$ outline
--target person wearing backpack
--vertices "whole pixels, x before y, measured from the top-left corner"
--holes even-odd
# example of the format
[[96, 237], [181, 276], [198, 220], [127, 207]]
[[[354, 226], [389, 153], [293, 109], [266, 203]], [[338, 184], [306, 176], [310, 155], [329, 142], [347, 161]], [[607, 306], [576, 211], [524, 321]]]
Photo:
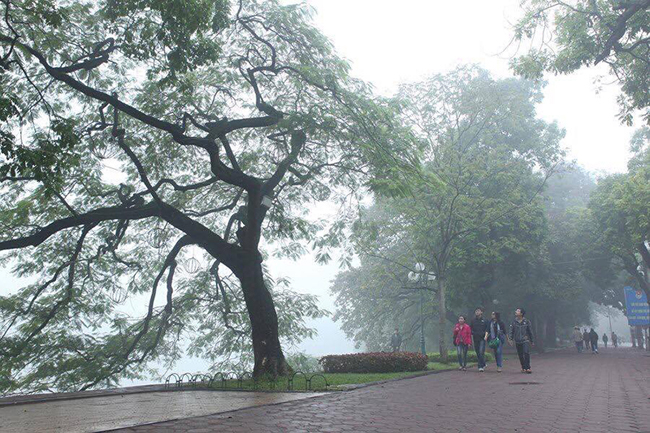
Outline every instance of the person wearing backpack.
[[459, 365], [459, 370], [466, 371], [468, 349], [472, 342], [472, 334], [470, 326], [466, 322], [465, 316], [461, 315], [458, 319], [458, 323], [455, 325], [453, 333], [454, 344], [457, 348], [457, 352]]
[[503, 348], [506, 338], [506, 329], [505, 324], [501, 321], [499, 312], [492, 312], [490, 323], [485, 337], [490, 348], [493, 349], [497, 366], [497, 372], [502, 372], [503, 352]]

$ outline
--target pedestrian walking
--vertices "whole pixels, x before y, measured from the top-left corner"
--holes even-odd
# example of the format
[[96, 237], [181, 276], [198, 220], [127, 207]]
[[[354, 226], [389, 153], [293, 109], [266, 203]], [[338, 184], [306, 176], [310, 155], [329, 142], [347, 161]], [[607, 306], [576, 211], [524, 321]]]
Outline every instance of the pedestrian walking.
[[606, 333], [604, 333], [602, 337], [603, 343], [605, 348], [607, 348], [608, 342], [608, 337]]
[[534, 343], [533, 339], [532, 324], [525, 316], [525, 311], [522, 307], [515, 310], [515, 318], [510, 325], [509, 336], [510, 345], [515, 344], [521, 365], [521, 369], [522, 373], [532, 373], [530, 362], [530, 348]]
[[589, 333], [590, 340], [592, 352], [592, 354], [597, 354], [598, 352], [598, 343], [599, 337], [597, 333], [595, 331], [592, 327]]
[[582, 332], [581, 332], [579, 327], [575, 325], [573, 333], [573, 340], [577, 349], [578, 353], [582, 353], [583, 349], [583, 345], [584, 345]]
[[612, 337], [611, 337], [614, 348], [617, 348], [618, 344], [618, 337], [613, 331], [612, 333]]
[[492, 312], [488, 330], [486, 334], [487, 343], [490, 348], [493, 349], [497, 366], [497, 372], [502, 372], [503, 354], [503, 348], [506, 338], [506, 328], [503, 322], [501, 321], [499, 312]]
[[584, 328], [583, 333], [583, 339], [585, 350], [589, 350], [590, 346], [591, 346], [590, 342], [590, 338], [589, 333], [586, 328]]
[[392, 352], [399, 352], [402, 342], [402, 338], [399, 332], [398, 328], [395, 328], [394, 333], [391, 337], [391, 344]]
[[478, 372], [484, 372], [486, 365], [485, 358], [486, 338], [489, 322], [483, 316], [483, 310], [481, 306], [475, 309], [475, 316], [470, 325], [471, 327], [473, 341], [478, 363]]
[[468, 349], [472, 342], [472, 334], [471, 327], [466, 322], [465, 316], [460, 315], [458, 321], [454, 328], [453, 335], [454, 343], [457, 349], [458, 360], [459, 364], [459, 370], [466, 371]]

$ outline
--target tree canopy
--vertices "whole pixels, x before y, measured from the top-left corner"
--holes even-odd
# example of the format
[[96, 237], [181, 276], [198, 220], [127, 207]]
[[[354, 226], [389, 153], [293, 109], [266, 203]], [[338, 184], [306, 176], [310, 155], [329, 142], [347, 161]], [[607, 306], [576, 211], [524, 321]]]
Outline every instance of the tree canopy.
[[[313, 298], [281, 289], [283, 284], [273, 285], [262, 265], [263, 256], [276, 252], [294, 257], [302, 251], [301, 243], [314, 241], [323, 249], [336, 243], [342, 232], [337, 221], [318, 223], [308, 216], [308, 204], [326, 199], [343, 202], [366, 187], [383, 188], [385, 177], [406, 177], [416, 156], [402, 127], [394, 121], [394, 106], [373, 96], [368, 85], [349, 76], [349, 65], [337, 56], [330, 42], [311, 24], [311, 9], [303, 5], [282, 6], [278, 1], [226, 0], [98, 1], [3, 0], [0, 40], [2, 144], [0, 218], [4, 264], [12, 265], [14, 274], [32, 281], [16, 293], [0, 297], [0, 390], [86, 389], [144, 373], [149, 360], [172, 364], [182, 353], [182, 342], [189, 338], [190, 352], [218, 361], [227, 354], [248, 352], [252, 347], [255, 374], [282, 374], [288, 371], [279, 339], [291, 342], [311, 334], [303, 319], [322, 315]], [[128, 298], [143, 303], [144, 316], [130, 317], [124, 305]]]
[[646, 123], [650, 123], [650, 98], [648, 94], [650, 81], [650, 0], [613, 1], [595, 0], [574, 0], [570, 1], [546, 0], [527, 0], [522, 2], [524, 14], [515, 27], [514, 39], [519, 43], [530, 41], [532, 47], [528, 52], [513, 59], [511, 66], [515, 72], [529, 78], [541, 78], [546, 71], [558, 74], [570, 73], [586, 66], [592, 66], [602, 63], [606, 64], [614, 78], [622, 87], [618, 100], [621, 120], [631, 125], [635, 113], [639, 112]]
[[[564, 133], [554, 124], [547, 124], [536, 117], [535, 106], [541, 99], [539, 84], [517, 79], [495, 80], [485, 71], [475, 67], [462, 67], [445, 75], [436, 75], [425, 81], [403, 86], [398, 95], [404, 106], [402, 113], [404, 122], [412, 126], [423, 147], [422, 175], [412, 189], [412, 194], [394, 198], [378, 198], [372, 207], [362, 212], [353, 236], [362, 267], [344, 273], [334, 282], [333, 291], [337, 295], [338, 317], [343, 320], [343, 327], [351, 336], [377, 333], [376, 322], [367, 320], [369, 315], [399, 315], [405, 309], [417, 304], [417, 289], [436, 293], [440, 353], [446, 350], [446, 286], [459, 288], [459, 293], [468, 292], [453, 281], [454, 271], [473, 259], [482, 265], [500, 260], [507, 250], [525, 250], [533, 247], [539, 224], [539, 200], [545, 183], [563, 157], [558, 143]], [[407, 272], [416, 272], [415, 263], [423, 263], [425, 276], [435, 276], [435, 284], [428, 286], [408, 284]], [[380, 270], [382, 261], [386, 262], [384, 269]]]

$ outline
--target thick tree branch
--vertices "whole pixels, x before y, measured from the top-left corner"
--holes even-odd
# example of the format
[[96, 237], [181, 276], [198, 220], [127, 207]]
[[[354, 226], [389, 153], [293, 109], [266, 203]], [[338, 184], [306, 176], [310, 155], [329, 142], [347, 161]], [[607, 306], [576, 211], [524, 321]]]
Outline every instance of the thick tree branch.
[[605, 43], [602, 51], [595, 59], [595, 64], [599, 63], [608, 57], [615, 46], [624, 35], [627, 29], [627, 21], [634, 15], [639, 12], [650, 8], [650, 0], [643, 0], [645, 1], [630, 2], [624, 7], [624, 11], [617, 19], [615, 24], [612, 29], [612, 33]]
[[291, 135], [291, 150], [288, 156], [278, 164], [276, 170], [271, 177], [262, 185], [262, 195], [270, 195], [275, 187], [278, 185], [290, 167], [297, 159], [306, 142], [306, 136], [304, 132], [300, 131], [294, 131]]
[[160, 211], [154, 203], [150, 203], [142, 206], [128, 208], [120, 207], [110, 207], [97, 209], [87, 213], [69, 217], [55, 221], [45, 226], [32, 235], [0, 242], [0, 251], [16, 249], [39, 245], [55, 234], [66, 229], [83, 225], [95, 224], [101, 222], [111, 220], [136, 220], [160, 215]]

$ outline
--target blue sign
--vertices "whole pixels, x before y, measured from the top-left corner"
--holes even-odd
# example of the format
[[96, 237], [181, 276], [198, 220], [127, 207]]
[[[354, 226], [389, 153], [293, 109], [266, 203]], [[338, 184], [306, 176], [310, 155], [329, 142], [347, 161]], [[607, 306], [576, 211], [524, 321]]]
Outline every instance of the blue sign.
[[636, 326], [640, 325], [645, 326], [650, 325], [650, 309], [645, 292], [639, 288], [638, 290], [628, 286], [624, 288], [628, 322], [630, 326]]

